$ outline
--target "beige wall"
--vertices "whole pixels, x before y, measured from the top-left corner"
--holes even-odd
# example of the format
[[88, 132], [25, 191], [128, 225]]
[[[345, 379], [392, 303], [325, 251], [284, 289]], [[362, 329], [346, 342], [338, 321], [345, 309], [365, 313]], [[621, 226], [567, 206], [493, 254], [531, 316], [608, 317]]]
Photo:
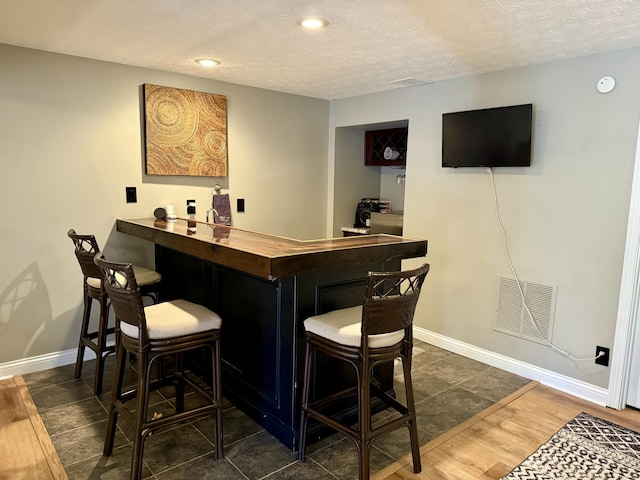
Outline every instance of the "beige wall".
[[[404, 235], [429, 239], [430, 274], [417, 312], [416, 325], [440, 335], [598, 386], [607, 387], [609, 370], [595, 366], [593, 360], [575, 363], [548, 347], [494, 331], [499, 275], [512, 276], [503, 251], [503, 242], [496, 220], [490, 178], [485, 169], [441, 169], [441, 114], [447, 112], [533, 102], [534, 106], [534, 138], [532, 167], [524, 169], [497, 169], [494, 174], [502, 219], [508, 235], [512, 260], [521, 279], [557, 287], [553, 343], [577, 357], [593, 357], [596, 345], [613, 346], [640, 105], [640, 49], [631, 50], [471, 77], [332, 102], [330, 133], [330, 171], [339, 159], [333, 156], [332, 129], [402, 118], [410, 120], [404, 208]], [[604, 96], [596, 91], [596, 81], [606, 74], [617, 78], [616, 90]]]
[[[172, 203], [183, 216], [187, 199], [196, 198], [199, 218], [203, 219], [214, 184], [220, 183], [231, 196], [234, 225], [299, 238], [324, 237], [326, 212], [327, 144], [330, 105], [326, 101], [167, 73], [0, 45], [0, 150], [2, 169], [0, 188], [2, 201], [0, 289], [0, 364], [75, 348], [81, 312], [81, 274], [66, 232], [71, 227], [82, 233], [94, 233], [110, 258], [123, 260], [135, 257], [141, 264], [153, 265], [152, 245], [113, 231], [115, 218], [150, 216], [156, 206]], [[139, 85], [150, 83], [227, 95], [228, 107], [229, 178], [151, 177], [144, 175], [140, 134]], [[125, 186], [137, 186], [138, 204], [125, 203]], [[235, 198], [245, 198], [246, 214], [235, 212]]]

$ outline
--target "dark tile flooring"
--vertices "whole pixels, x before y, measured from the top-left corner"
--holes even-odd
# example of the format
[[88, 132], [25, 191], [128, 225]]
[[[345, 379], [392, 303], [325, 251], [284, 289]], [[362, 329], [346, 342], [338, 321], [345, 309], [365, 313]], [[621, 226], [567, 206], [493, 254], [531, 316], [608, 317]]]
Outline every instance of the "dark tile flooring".
[[[163, 480], [175, 479], [278, 480], [330, 479], [347, 480], [357, 478], [356, 448], [349, 439], [337, 433], [307, 447], [307, 461], [297, 462], [297, 455], [289, 450], [231, 404], [227, 404], [223, 415], [225, 459], [216, 462], [212, 456], [213, 427], [210, 418], [180, 425], [151, 435], [146, 442], [144, 454], [144, 478]], [[113, 376], [114, 361], [110, 357], [105, 374], [105, 393], [97, 397], [91, 393], [93, 361], [85, 362], [82, 379], [73, 380], [73, 365], [24, 375], [24, 379], [70, 479], [128, 479], [132, 450], [130, 441], [131, 431], [123, 421], [119, 422], [113, 455], [107, 458], [102, 456], [107, 414], [106, 405]], [[414, 349], [412, 376], [414, 384], [420, 443], [424, 444], [528, 383], [526, 379], [418, 341]], [[371, 457], [371, 469], [376, 472], [410, 452], [407, 429], [400, 429], [379, 439], [374, 444]], [[171, 388], [153, 393], [153, 412], [171, 408]], [[396, 378], [396, 392], [403, 393], [402, 376]], [[383, 411], [379, 416], [391, 414]]]

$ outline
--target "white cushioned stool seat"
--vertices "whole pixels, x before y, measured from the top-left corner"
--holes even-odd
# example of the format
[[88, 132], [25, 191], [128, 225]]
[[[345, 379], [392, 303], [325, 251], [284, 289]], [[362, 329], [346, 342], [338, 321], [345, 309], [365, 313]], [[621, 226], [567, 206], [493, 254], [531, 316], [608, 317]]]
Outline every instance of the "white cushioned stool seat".
[[[361, 334], [362, 308], [361, 304], [360, 306], [334, 310], [328, 313], [307, 318], [304, 322], [305, 330], [342, 345], [358, 347], [361, 345], [362, 336]], [[401, 341], [404, 336], [404, 332], [401, 330], [394, 332], [369, 336], [369, 348], [377, 348], [391, 346]]]
[[[136, 279], [139, 286], [142, 287], [155, 284], [160, 282], [162, 278], [161, 274], [153, 270], [142, 267], [137, 266], [133, 266]], [[101, 279], [92, 277], [87, 277], [87, 284], [92, 287], [98, 289], [101, 287]]]
[[[174, 300], [144, 307], [148, 334], [150, 339], [161, 339], [194, 334], [210, 330], [219, 329], [221, 325], [221, 317], [216, 313], [201, 305], [184, 300]], [[138, 338], [138, 327], [121, 321], [120, 326], [122, 333], [132, 338]]]
[[153, 270], [138, 266], [133, 265], [133, 267], [136, 280], [139, 286], [142, 287], [160, 282], [162, 278], [161, 274]]

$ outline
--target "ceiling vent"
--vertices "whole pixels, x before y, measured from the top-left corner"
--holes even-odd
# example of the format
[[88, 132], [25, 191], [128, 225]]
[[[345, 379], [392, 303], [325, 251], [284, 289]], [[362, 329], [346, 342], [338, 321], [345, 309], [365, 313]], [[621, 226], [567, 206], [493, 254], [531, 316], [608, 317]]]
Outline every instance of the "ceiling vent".
[[[556, 295], [555, 287], [524, 281], [519, 281], [520, 289], [515, 279], [499, 275], [499, 290], [495, 330], [539, 343], [551, 343]], [[527, 307], [531, 314], [530, 316], [522, 301], [523, 295]]]
[[403, 78], [395, 80], [390, 81], [391, 84], [397, 85], [405, 87], [410, 86], [414, 86], [432, 83], [431, 81], [427, 81], [418, 79], [413, 77], [406, 77], [408, 78]]

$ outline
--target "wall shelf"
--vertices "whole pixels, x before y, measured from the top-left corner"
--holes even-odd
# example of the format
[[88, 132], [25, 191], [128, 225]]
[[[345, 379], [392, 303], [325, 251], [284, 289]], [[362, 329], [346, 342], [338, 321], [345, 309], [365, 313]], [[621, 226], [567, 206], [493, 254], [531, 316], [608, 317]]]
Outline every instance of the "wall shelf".
[[[395, 128], [379, 130], [371, 130], [365, 132], [365, 165], [370, 166], [404, 166], [406, 163], [407, 139], [408, 127]], [[390, 148], [399, 152], [398, 158], [394, 160], [384, 158], [384, 152], [386, 148]]]

